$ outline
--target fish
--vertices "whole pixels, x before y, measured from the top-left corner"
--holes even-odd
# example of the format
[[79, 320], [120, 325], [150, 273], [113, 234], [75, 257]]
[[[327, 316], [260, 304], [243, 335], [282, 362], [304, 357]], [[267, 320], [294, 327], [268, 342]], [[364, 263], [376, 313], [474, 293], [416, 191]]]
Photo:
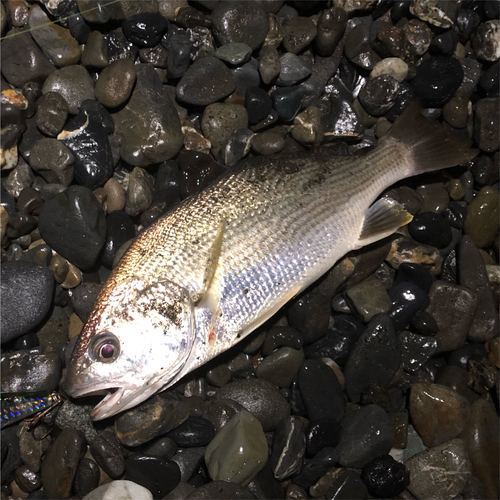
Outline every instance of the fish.
[[455, 138], [437, 122], [425, 118], [416, 104], [409, 106], [375, 148], [360, 156], [333, 156], [326, 151], [277, 157], [254, 157], [224, 175], [202, 191], [187, 198], [138, 236], [115, 267], [100, 291], [93, 309], [74, 347], [63, 382], [65, 393], [74, 398], [103, 392], [107, 395], [91, 410], [93, 420], [104, 419], [135, 406], [158, 392], [172, 386], [189, 373], [238, 343], [324, 274], [346, 253], [387, 237], [413, 218], [402, 205], [387, 197], [379, 197], [385, 189], [404, 178], [465, 163], [478, 154], [469, 141]]

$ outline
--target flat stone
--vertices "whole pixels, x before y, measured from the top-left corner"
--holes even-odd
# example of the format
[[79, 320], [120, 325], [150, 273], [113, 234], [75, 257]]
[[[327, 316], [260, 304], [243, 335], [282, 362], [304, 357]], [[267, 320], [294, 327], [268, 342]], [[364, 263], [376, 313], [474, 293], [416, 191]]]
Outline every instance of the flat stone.
[[414, 426], [421, 437], [425, 445], [432, 448], [459, 436], [466, 427], [470, 411], [470, 406], [468, 400], [452, 389], [438, 384], [431, 384], [417, 383], [412, 385], [409, 402], [410, 416]]
[[31, 34], [41, 49], [54, 64], [60, 67], [73, 65], [78, 63], [80, 59], [80, 47], [78, 43], [71, 34], [70, 30], [50, 21], [40, 6], [34, 5], [30, 10], [28, 22]]
[[435, 337], [437, 341], [438, 345], [436, 353], [454, 350], [464, 345], [468, 333], [476, 310], [479, 298], [476, 293], [464, 287], [442, 281], [435, 281], [431, 287], [429, 294], [430, 304], [426, 311], [430, 313], [436, 321], [439, 329]]
[[62, 184], [64, 186], [69, 186], [73, 180], [74, 168], [74, 157], [72, 153], [62, 142], [52, 138], [44, 138], [36, 143], [31, 152], [30, 159], [30, 163], [34, 171], [39, 173], [48, 183]]
[[271, 466], [273, 470], [274, 477], [280, 481], [296, 474], [300, 471], [302, 464], [302, 460], [305, 453], [306, 445], [306, 438], [304, 432], [304, 424], [299, 417], [292, 416], [282, 420], [279, 425], [274, 435], [272, 453], [270, 458]]
[[164, 95], [161, 82], [158, 75], [153, 67], [149, 65], [139, 65], [137, 72], [137, 81], [129, 101], [126, 106], [113, 116], [115, 125], [115, 134], [121, 138], [121, 145], [120, 154], [123, 160], [132, 165], [142, 167], [170, 159], [178, 152], [183, 142], [183, 137], [179, 117], [171, 100]]
[[284, 347], [277, 350], [263, 360], [258, 366], [256, 370], [256, 377], [267, 380], [279, 387], [289, 387], [293, 379], [298, 372], [304, 360], [304, 354], [302, 350], [298, 350], [288, 347]]
[[68, 105], [62, 95], [56, 92], [49, 92], [39, 98], [36, 105], [36, 123], [38, 128], [45, 134], [51, 137], [55, 137], [63, 128], [66, 122], [69, 110]]
[[214, 481], [221, 480], [246, 485], [264, 465], [268, 456], [268, 445], [260, 423], [249, 411], [243, 410], [230, 420], [226, 424], [207, 447], [205, 453], [205, 460], [210, 476]]
[[297, 55], [300, 51], [301, 52], [313, 41], [317, 34], [317, 29], [316, 25], [311, 18], [303, 17], [297, 17], [287, 22], [283, 28], [284, 31], [283, 46], [287, 51]]
[[103, 69], [109, 65], [109, 60], [107, 52], [107, 48], [105, 39], [102, 33], [98, 30], [90, 32], [81, 57], [82, 66]]
[[456, 438], [441, 445], [420, 453], [408, 459], [405, 464], [410, 473], [410, 483], [407, 490], [417, 498], [433, 498], [445, 500], [450, 500], [460, 494], [464, 488], [471, 471], [471, 466], [463, 440]]
[[378, 279], [369, 279], [348, 288], [345, 292], [345, 296], [348, 302], [355, 310], [363, 322], [367, 323], [377, 314], [382, 313], [386, 313], [390, 310], [392, 302], [386, 290]]

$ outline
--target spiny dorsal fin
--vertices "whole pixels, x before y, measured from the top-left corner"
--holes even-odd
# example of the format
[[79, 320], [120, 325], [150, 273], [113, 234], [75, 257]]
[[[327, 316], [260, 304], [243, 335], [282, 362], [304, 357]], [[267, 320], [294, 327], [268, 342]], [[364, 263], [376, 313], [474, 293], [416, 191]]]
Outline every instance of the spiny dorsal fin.
[[365, 217], [362, 230], [358, 241], [356, 247], [357, 248], [367, 245], [384, 238], [394, 233], [397, 229], [411, 221], [413, 217], [402, 205], [389, 198], [381, 198], [370, 207]]

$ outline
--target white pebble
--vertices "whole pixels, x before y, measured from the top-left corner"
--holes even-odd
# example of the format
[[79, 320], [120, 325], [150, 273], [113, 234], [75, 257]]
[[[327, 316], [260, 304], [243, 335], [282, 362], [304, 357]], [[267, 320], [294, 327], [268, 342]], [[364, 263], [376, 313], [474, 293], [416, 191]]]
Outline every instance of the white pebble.
[[408, 74], [408, 66], [406, 62], [399, 58], [395, 57], [392, 57], [383, 59], [375, 65], [370, 75], [371, 78], [382, 75], [387, 74], [395, 78], [398, 82], [402, 82]]
[[148, 489], [131, 481], [125, 480], [116, 480], [103, 485], [95, 489], [86, 495], [82, 500], [153, 500], [153, 495]]

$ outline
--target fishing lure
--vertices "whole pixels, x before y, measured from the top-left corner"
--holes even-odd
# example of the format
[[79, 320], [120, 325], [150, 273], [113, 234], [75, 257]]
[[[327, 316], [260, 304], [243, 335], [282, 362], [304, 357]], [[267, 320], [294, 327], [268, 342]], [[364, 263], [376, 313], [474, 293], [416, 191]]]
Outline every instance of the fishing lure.
[[46, 396], [40, 397], [28, 397], [10, 394], [0, 396], [1, 407], [0, 428], [4, 427], [37, 414], [35, 424], [44, 416], [48, 410], [61, 403], [62, 399], [58, 393], [54, 392]]

